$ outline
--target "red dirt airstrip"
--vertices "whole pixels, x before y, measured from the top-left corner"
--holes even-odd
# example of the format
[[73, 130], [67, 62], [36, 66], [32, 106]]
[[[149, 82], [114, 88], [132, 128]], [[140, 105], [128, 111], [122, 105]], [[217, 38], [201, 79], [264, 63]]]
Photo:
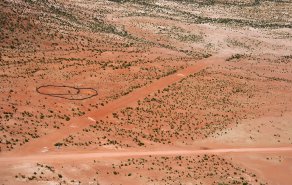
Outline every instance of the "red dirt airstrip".
[[292, 170], [292, 76], [291, 7], [289, 2], [240, 0], [188, 1], [157, 0], [153, 1], [121, 1], [117, 0], [101, 1], [34, 1], [28, 0], [10, 1], [4, 0], [0, 5], [0, 94], [0, 184], [128, 184], [210, 184], [214, 185], [235, 184], [257, 184], [290, 185]]

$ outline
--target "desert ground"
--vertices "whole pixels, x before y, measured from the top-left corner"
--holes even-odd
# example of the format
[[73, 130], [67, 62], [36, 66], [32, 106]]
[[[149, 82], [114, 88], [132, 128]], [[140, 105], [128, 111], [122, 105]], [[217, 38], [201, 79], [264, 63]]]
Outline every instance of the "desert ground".
[[292, 2], [288, 0], [90, 0], [1, 0], [0, 5], [0, 180], [0, 185], [53, 185], [58, 184], [79, 185], [166, 185], [225, 185], [230, 184], [253, 185], [292, 185], [292, 8]]

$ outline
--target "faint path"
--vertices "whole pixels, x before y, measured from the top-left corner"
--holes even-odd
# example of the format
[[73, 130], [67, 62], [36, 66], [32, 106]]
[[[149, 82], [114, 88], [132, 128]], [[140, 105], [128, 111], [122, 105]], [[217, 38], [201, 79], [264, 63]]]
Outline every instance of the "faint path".
[[204, 69], [212, 64], [217, 64], [223, 62], [227, 58], [224, 54], [219, 56], [214, 56], [201, 60], [186, 68], [168, 76], [159, 79], [150, 84], [140, 88], [127, 95], [120, 98], [109, 103], [103, 107], [94, 112], [90, 112], [80, 117], [71, 119], [69, 124], [53, 132], [39, 138], [35, 139], [16, 149], [8, 153], [12, 155], [24, 155], [40, 153], [46, 147], [50, 148], [54, 147], [54, 144], [61, 141], [70, 135], [82, 130], [92, 124], [96, 124], [94, 120], [98, 120], [103, 118], [113, 112], [131, 105], [135, 103], [140, 99], [142, 99], [148, 95], [160, 89], [162, 89], [190, 75], [198, 72]]
[[277, 147], [273, 148], [231, 148], [219, 149], [197, 150], [176, 150], [154, 151], [136, 151], [114, 152], [103, 152], [81, 153], [63, 153], [36, 155], [9, 157], [0, 157], [0, 163], [12, 163], [25, 162], [46, 161], [50, 161], [79, 160], [85, 159], [108, 158], [128, 157], [151, 156], [167, 156], [190, 155], [211, 154], [234, 153], [246, 153], [273, 152], [292, 152], [292, 147]]

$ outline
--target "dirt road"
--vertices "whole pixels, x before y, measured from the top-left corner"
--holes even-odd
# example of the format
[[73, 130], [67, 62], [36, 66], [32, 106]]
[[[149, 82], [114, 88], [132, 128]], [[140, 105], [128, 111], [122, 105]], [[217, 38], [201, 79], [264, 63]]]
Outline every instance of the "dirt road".
[[50, 161], [79, 160], [85, 159], [108, 158], [131, 157], [147, 156], [151, 155], [152, 156], [166, 156], [187, 155], [210, 154], [234, 153], [259, 152], [292, 152], [292, 147], [279, 147], [275, 148], [229, 148], [219, 149], [197, 150], [175, 150], [153, 151], [127, 151], [107, 152], [103, 152], [81, 153], [63, 153], [47, 154], [43, 154], [24, 156], [18, 156], [14, 157], [12, 156], [0, 157], [0, 163], [12, 163], [23, 162], [46, 161]]
[[30, 154], [41, 153], [44, 147], [52, 148], [56, 142], [60, 141], [70, 135], [82, 130], [90, 125], [95, 123], [95, 120], [98, 120], [110, 114], [115, 111], [126, 107], [134, 103], [152, 93], [160, 89], [162, 89], [188, 76], [188, 75], [196, 73], [204, 69], [212, 64], [217, 64], [223, 62], [227, 58], [225, 54], [222, 54], [218, 56], [213, 56], [199, 61], [188, 67], [173, 74], [159, 79], [155, 81], [151, 84], [140, 88], [125, 96], [113, 101], [96, 111], [90, 112], [81, 117], [71, 119], [69, 124], [54, 132], [37, 139], [33, 140], [30, 142], [17, 149], [16, 149], [9, 153], [17, 155], [26, 155]]

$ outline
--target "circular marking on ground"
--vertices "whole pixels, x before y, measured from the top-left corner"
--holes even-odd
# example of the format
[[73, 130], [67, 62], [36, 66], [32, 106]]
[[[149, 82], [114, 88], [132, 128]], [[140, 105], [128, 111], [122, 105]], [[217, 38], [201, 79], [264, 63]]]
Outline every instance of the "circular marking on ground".
[[44, 86], [37, 87], [36, 90], [39, 94], [45, 95], [53, 97], [61, 98], [69, 100], [83, 100], [91, 98], [98, 95], [98, 91], [92, 88], [83, 88], [70, 86], [62, 85], [42, 85]]

